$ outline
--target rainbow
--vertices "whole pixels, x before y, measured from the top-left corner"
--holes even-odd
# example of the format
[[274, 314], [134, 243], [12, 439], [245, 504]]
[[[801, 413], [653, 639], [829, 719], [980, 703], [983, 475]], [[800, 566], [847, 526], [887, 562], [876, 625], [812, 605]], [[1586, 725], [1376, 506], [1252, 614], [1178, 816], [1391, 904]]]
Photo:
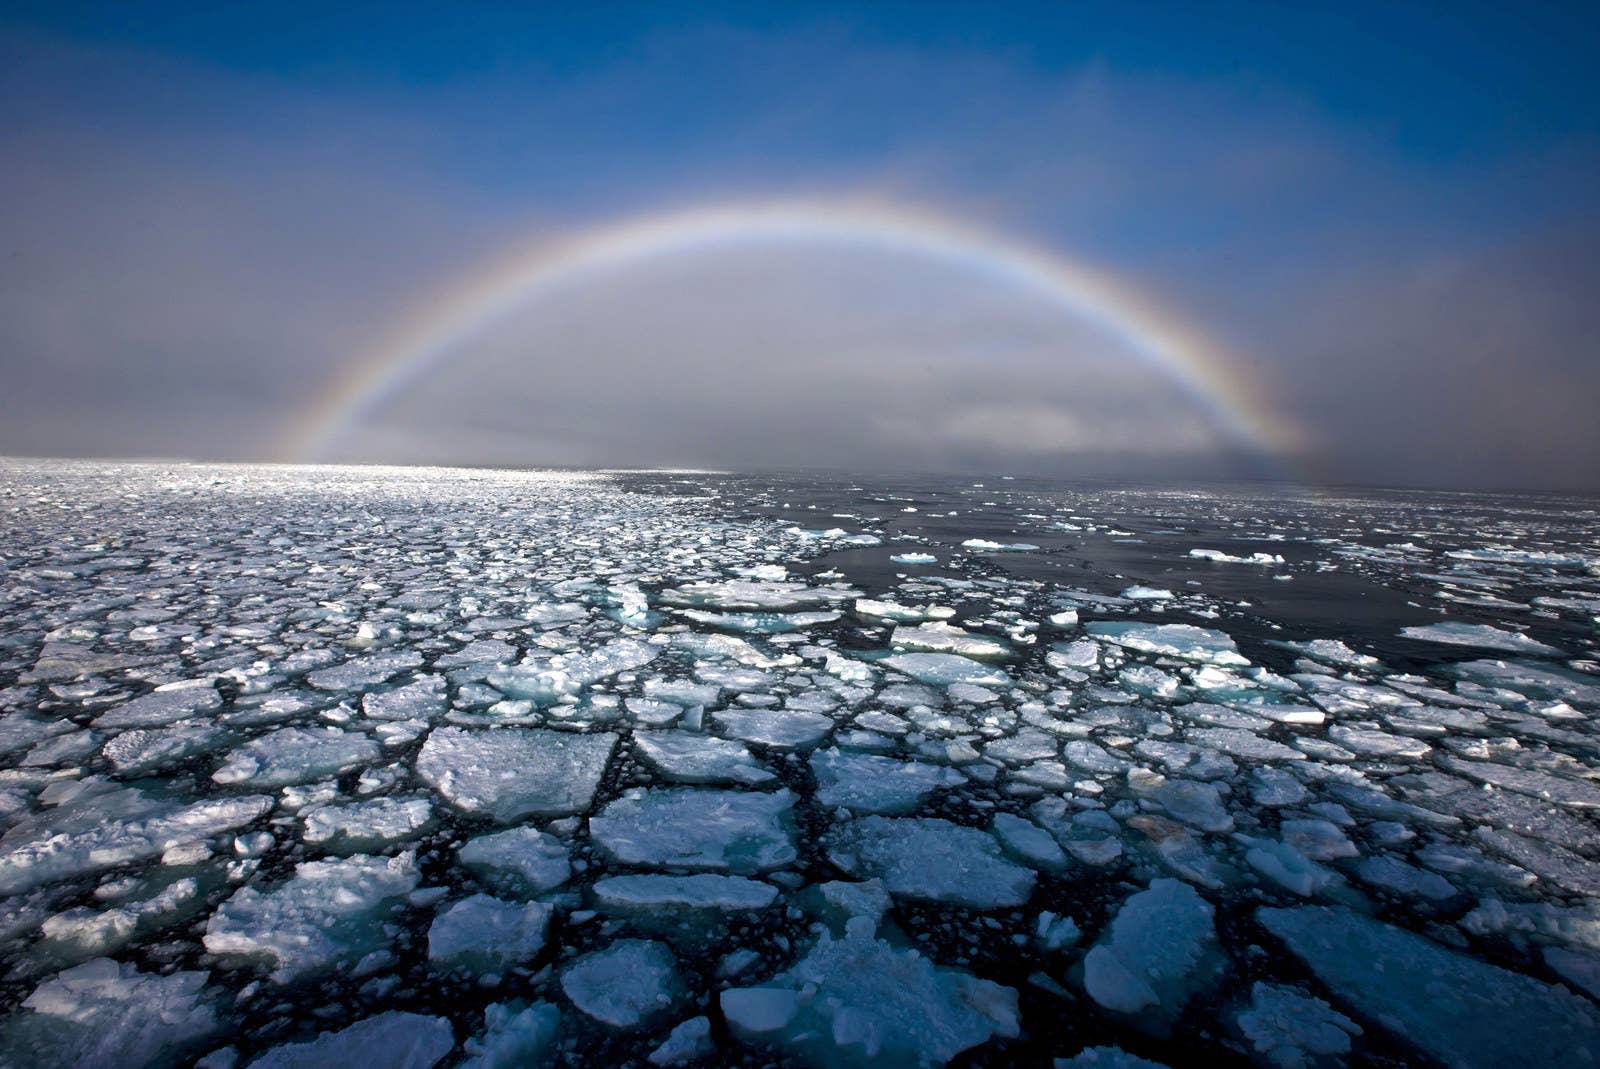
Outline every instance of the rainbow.
[[1271, 457], [1286, 449], [1288, 438], [1253, 385], [1234, 369], [1220, 348], [1151, 300], [1089, 265], [997, 232], [933, 213], [876, 203], [762, 202], [663, 212], [596, 226], [519, 250], [457, 288], [422, 303], [416, 316], [343, 371], [317, 404], [297, 418], [283, 436], [279, 456], [292, 463], [325, 461], [349, 430], [375, 414], [464, 343], [546, 291], [639, 263], [730, 247], [766, 244], [859, 247], [928, 258], [1017, 288], [1094, 325], [1121, 341], [1200, 405], [1232, 446]]

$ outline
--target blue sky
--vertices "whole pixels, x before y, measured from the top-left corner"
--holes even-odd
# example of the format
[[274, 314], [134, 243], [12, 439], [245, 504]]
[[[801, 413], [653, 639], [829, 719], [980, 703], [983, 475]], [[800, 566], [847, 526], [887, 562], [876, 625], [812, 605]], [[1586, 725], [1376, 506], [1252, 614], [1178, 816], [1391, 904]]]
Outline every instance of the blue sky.
[[[1594, 345], [1600, 102], [1592, 72], [1600, 22], [1582, 7], [1219, 4], [593, 5], [576, 14], [553, 5], [12, 5], [0, 17], [0, 129], [14, 164], [0, 180], [0, 372], [17, 387], [0, 406], [4, 451], [255, 456], [340, 363], [418, 301], [520, 239], [632, 214], [732, 198], [876, 194], [990, 224], [1113, 270], [1220, 339], [1308, 433], [1306, 462], [1330, 479], [1595, 488], [1600, 439], [1587, 410], [1600, 389]], [[701, 463], [752, 454], [733, 429], [727, 442], [699, 441]], [[821, 462], [800, 433], [766, 462]], [[683, 443], [636, 441], [635, 452], [686, 461]], [[578, 449], [550, 459], [622, 460]], [[850, 455], [888, 447], [863, 438]], [[439, 455], [473, 459], [468, 444]], [[615, 317], [597, 294], [594, 316]]]

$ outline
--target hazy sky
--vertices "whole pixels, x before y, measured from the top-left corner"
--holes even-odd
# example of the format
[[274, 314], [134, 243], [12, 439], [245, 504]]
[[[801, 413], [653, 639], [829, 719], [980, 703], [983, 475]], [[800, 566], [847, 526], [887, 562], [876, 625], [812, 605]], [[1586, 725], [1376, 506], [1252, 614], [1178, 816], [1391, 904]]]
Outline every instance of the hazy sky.
[[[89, 5], [8, 3], [0, 14], [0, 453], [280, 459], [290, 430], [395, 329], [513, 250], [628, 217], [730, 202], [877, 200], [997, 230], [1103, 271], [1207, 337], [1292, 439], [1274, 465], [1308, 480], [1600, 490], [1600, 77], [1600, 23], [1591, 6], [1337, 5], [938, 4], [776, 5]], [[481, 332], [338, 441], [334, 458], [449, 462], [873, 467], [1188, 476], [1246, 469], [1206, 413], [1116, 337], [991, 277], [849, 244], [753, 244], [628, 264], [561, 288]]]

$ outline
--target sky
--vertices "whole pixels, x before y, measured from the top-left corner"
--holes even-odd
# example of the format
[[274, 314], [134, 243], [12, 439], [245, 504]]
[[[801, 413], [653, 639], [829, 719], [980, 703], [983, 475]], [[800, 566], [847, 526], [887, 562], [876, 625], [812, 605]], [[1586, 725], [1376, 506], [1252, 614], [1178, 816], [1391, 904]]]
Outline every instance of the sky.
[[[1600, 23], [1584, 5], [954, 4], [42, 4], [13, 1], [0, 10], [0, 454], [530, 465], [801, 467], [1181, 478], [1260, 473], [1311, 482], [1600, 492], [1600, 80], [1593, 73]], [[460, 330], [399, 388], [363, 406], [333, 405], [360, 373], [407, 349], [419, 328], [511, 265], [633, 221], [775, 203], [909, 214], [982, 238], [969, 259], [837, 236], [692, 242], [582, 270]], [[992, 268], [1001, 245], [1091, 273], [1122, 298], [1114, 315], [1070, 308]], [[1182, 338], [1178, 365], [1205, 357], [1202, 390], [1138, 343], [1153, 314]], [[1271, 429], [1244, 441], [1239, 423]]]

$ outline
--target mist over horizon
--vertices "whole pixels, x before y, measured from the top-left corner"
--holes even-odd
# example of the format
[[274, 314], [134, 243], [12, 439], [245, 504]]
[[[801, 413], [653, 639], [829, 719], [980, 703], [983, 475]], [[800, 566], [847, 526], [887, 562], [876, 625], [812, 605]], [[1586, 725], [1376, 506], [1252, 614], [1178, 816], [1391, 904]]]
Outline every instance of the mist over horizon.
[[[144, 19], [111, 5], [17, 5], [0, 18], [0, 125], [9, 165], [0, 174], [0, 454], [278, 461], [297, 458], [299, 428], [415, 323], [523, 255], [625, 222], [771, 201], [823, 205], [869, 200], [988, 233], [1100, 274], [1215, 358], [1204, 372], [1226, 397], [1199, 397], [1128, 339], [1138, 316], [1092, 321], [978, 266], [837, 239], [726, 241], [619, 259], [470, 327], [401, 387], [340, 424], [317, 460], [402, 463], [885, 470], [1178, 480], [1263, 475], [1307, 483], [1582, 491], [1600, 490], [1600, 314], [1590, 298], [1600, 284], [1600, 111], [1583, 65], [1595, 42], [1595, 21], [1553, 6], [1521, 20], [1478, 6], [1450, 16], [1311, 5], [1272, 15], [1228, 5], [1202, 19], [1166, 8], [1018, 5], [1000, 13], [878, 5], [868, 11], [624, 5], [582, 15], [477, 7], [442, 23], [423, 7], [245, 10], [157, 4]], [[1274, 426], [1268, 445], [1243, 448], [1228, 423]]]

